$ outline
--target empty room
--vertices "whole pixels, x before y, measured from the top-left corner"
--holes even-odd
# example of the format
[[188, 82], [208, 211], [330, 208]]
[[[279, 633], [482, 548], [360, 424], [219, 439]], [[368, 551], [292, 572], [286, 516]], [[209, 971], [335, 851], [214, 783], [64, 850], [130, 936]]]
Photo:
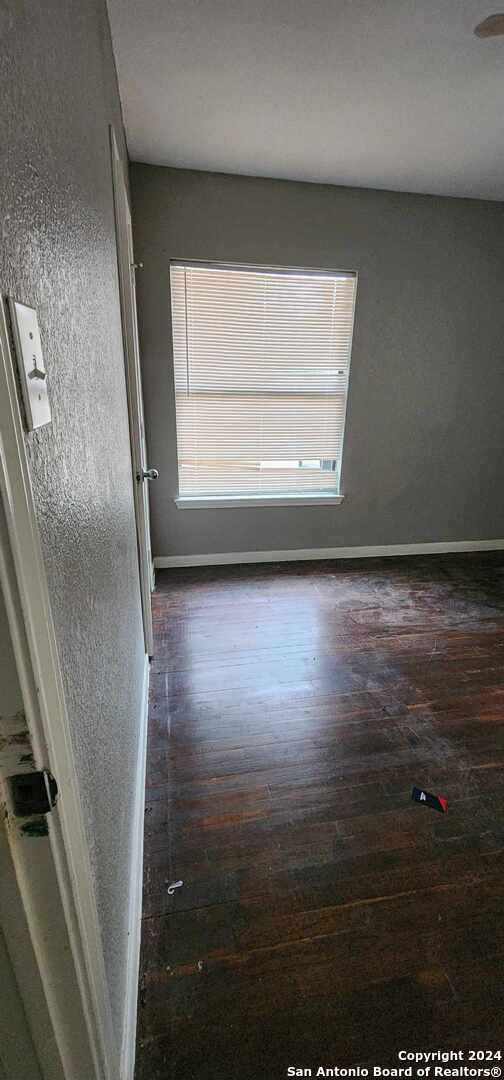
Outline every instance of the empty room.
[[0, 14], [3, 73], [0, 304], [0, 1079], [13, 1080], [273, 1080], [308, 1077], [499, 1080], [503, 1052], [504, 915], [504, 16], [480, 0], [6, 0]]

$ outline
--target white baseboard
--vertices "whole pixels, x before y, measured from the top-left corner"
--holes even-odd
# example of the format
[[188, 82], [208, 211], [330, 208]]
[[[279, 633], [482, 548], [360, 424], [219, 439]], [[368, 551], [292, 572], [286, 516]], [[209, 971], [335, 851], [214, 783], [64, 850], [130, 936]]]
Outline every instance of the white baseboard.
[[120, 1080], [133, 1080], [135, 1061], [138, 991], [142, 907], [143, 863], [146, 758], [149, 684], [149, 660], [146, 655], [145, 661], [136, 776], [135, 777], [134, 812], [133, 816], [128, 923], [128, 946], [126, 976], [126, 988], [121, 1055]]
[[154, 557], [154, 565], [156, 569], [197, 566], [279, 562], [382, 557], [410, 555], [449, 553], [494, 550], [504, 550], [504, 538], [493, 540], [473, 540], [432, 542], [405, 544], [280, 550], [200, 554], [192, 555], [158, 556]]

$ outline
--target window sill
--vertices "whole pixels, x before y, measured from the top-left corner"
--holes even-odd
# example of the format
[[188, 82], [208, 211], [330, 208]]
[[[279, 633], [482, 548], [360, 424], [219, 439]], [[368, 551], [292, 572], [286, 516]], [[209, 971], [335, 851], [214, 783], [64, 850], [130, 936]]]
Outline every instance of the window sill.
[[284, 495], [267, 497], [263, 495], [253, 496], [217, 496], [209, 497], [187, 496], [179, 496], [174, 499], [178, 509], [241, 508], [262, 507], [325, 506], [333, 506], [340, 505], [344, 499], [344, 495], [320, 494], [312, 495]]

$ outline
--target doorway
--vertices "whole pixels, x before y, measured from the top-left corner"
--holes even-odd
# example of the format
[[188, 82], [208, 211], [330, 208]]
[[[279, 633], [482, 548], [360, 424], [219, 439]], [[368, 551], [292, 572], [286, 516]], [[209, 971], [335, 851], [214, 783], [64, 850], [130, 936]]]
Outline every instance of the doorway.
[[111, 126], [111, 151], [119, 278], [131, 447], [135, 510], [144, 632], [146, 653], [151, 657], [153, 652], [153, 637], [151, 603], [151, 595], [154, 583], [151, 547], [148, 485], [150, 481], [157, 479], [157, 469], [148, 468], [146, 445], [138, 333], [135, 273], [137, 268], [134, 259], [130, 203], [123, 164], [119, 154], [116, 137]]

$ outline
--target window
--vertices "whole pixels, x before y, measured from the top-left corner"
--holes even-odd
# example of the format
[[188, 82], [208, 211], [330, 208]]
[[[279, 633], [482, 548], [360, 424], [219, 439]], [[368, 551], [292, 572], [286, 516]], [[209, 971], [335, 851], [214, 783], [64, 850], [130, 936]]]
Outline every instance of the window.
[[352, 338], [356, 285], [355, 274], [177, 263], [170, 265], [179, 482], [179, 505], [275, 501], [324, 500], [338, 497]]

